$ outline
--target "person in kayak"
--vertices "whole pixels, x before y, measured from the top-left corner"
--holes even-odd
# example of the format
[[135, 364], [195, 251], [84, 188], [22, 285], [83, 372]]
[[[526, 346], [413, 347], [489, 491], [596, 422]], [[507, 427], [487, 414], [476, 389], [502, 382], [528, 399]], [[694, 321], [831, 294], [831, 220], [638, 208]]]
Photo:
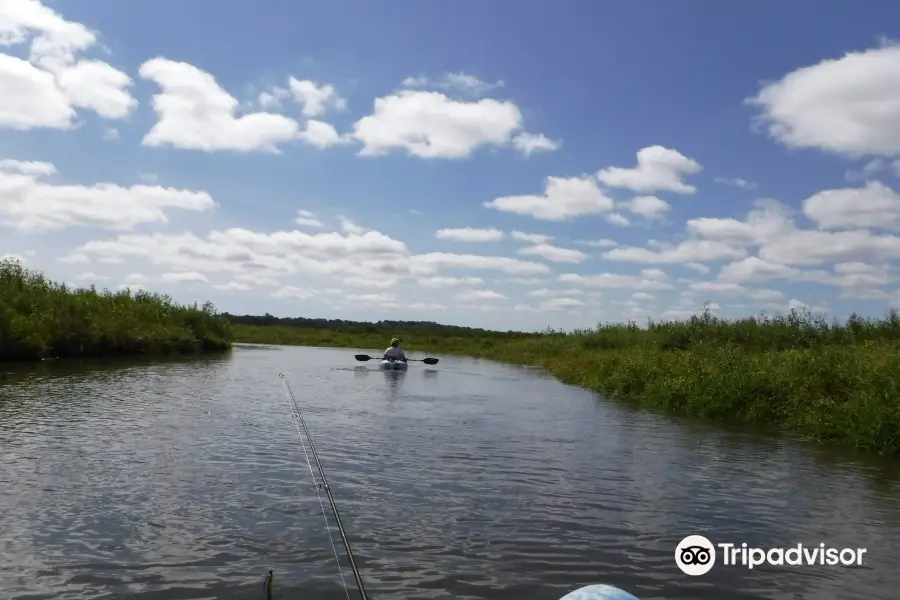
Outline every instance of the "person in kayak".
[[399, 346], [401, 340], [397, 338], [393, 338], [390, 343], [390, 347], [387, 348], [383, 356], [383, 360], [399, 360], [403, 362], [407, 362], [405, 353]]

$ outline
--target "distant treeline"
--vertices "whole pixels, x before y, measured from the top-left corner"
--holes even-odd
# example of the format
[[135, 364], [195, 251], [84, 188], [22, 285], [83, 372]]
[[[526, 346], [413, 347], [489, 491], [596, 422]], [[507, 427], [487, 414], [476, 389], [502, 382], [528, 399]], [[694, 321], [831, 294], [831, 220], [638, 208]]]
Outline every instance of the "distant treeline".
[[304, 329], [324, 330], [348, 333], [371, 334], [378, 334], [386, 332], [405, 333], [430, 333], [458, 337], [504, 337], [517, 338], [533, 335], [528, 333], [515, 331], [499, 331], [459, 326], [445, 325], [432, 321], [399, 321], [385, 320], [374, 322], [298, 317], [279, 318], [267, 313], [263, 316], [247, 315], [234, 315], [222, 312], [222, 316], [235, 325], [293, 327]]

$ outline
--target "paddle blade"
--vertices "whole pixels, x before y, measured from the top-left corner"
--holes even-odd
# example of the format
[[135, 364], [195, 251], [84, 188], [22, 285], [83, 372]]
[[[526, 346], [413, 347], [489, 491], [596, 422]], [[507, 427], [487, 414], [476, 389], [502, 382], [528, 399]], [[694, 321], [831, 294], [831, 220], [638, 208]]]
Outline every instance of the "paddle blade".
[[367, 361], [373, 358], [368, 355], [364, 354], [358, 354], [354, 356], [357, 361]]
[[434, 358], [426, 358], [421, 361], [429, 365], [434, 365], [438, 363], [440, 359]]

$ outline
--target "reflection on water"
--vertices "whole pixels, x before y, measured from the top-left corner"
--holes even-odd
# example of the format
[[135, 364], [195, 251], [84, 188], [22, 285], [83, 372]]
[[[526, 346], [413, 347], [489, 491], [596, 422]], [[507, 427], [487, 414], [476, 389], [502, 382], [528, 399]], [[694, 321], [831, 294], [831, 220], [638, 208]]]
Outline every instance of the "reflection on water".
[[[276, 598], [344, 598], [328, 534], [278, 373], [285, 372], [310, 428], [371, 596], [380, 599], [454, 598], [553, 600], [582, 585], [603, 581], [629, 590], [642, 598], [779, 599], [893, 598], [900, 583], [900, 488], [896, 462], [811, 443], [790, 435], [731, 428], [639, 412], [556, 382], [540, 371], [452, 357], [431, 368], [417, 363], [405, 372], [378, 372], [376, 364], [354, 364], [352, 351], [239, 347], [228, 355], [198, 359], [60, 362], [0, 367], [0, 599], [137, 598], [147, 599], [260, 598], [266, 569], [276, 569]], [[814, 567], [715, 568], [706, 577], [688, 578], [675, 567], [673, 557], [677, 541], [689, 534], [766, 547], [795, 544], [868, 547], [867, 566], [857, 569]]]

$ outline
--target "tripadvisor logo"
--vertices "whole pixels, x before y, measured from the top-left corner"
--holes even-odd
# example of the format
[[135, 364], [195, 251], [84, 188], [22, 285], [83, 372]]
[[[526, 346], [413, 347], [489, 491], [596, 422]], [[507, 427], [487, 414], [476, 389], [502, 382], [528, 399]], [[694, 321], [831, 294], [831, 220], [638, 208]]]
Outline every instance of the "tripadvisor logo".
[[868, 550], [864, 548], [836, 548], [827, 546], [823, 543], [813, 546], [805, 546], [801, 543], [787, 548], [778, 547], [766, 549], [748, 546], [748, 544], [723, 543], [713, 544], [708, 538], [698, 535], [689, 535], [680, 541], [675, 550], [675, 562], [682, 572], [691, 576], [699, 576], [708, 573], [716, 563], [718, 553], [721, 557], [721, 564], [725, 566], [741, 566], [751, 569], [766, 564], [776, 566], [790, 565], [795, 566], [835, 566], [839, 564], [845, 566], [860, 566], [864, 564], [863, 556]]

